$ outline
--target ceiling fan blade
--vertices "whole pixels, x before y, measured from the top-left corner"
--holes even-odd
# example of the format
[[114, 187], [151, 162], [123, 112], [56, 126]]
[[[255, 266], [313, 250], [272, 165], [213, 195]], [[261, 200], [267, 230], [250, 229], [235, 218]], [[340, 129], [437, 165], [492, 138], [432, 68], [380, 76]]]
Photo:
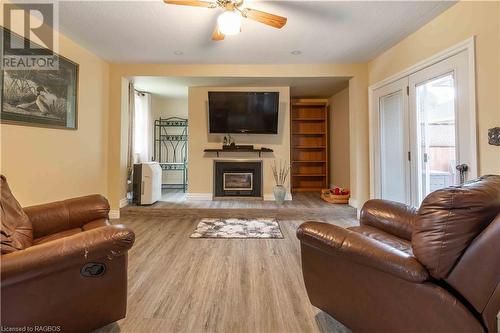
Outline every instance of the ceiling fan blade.
[[192, 6], [201, 7], [214, 8], [218, 6], [214, 3], [205, 1], [189, 0], [165, 0], [163, 1], [167, 4], [179, 5]]
[[267, 25], [280, 29], [286, 24], [288, 18], [253, 9], [249, 8], [245, 8], [243, 11], [243, 16], [250, 19], [254, 20]]
[[225, 36], [225, 35], [220, 32], [218, 24], [215, 27], [215, 28], [212, 35], [212, 40], [216, 41], [220, 41], [224, 40]]

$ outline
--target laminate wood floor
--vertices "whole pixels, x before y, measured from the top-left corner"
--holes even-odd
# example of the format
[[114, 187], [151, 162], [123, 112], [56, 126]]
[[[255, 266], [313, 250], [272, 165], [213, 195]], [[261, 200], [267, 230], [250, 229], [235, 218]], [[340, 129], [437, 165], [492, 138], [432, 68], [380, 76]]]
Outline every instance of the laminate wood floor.
[[[343, 226], [357, 225], [355, 210], [347, 206], [323, 203], [315, 194], [300, 194], [282, 207], [271, 202], [253, 201], [189, 202], [184, 201], [161, 203], [148, 207], [129, 206], [122, 210], [122, 218], [117, 221], [133, 229], [136, 234], [136, 243], [129, 253], [128, 313], [125, 319], [100, 329], [94, 332], [235, 332], [350, 332], [345, 327], [310, 304], [303, 282], [300, 261], [300, 245], [295, 235], [297, 227], [306, 220], [319, 220]], [[189, 239], [190, 235], [202, 217], [250, 217], [276, 217], [279, 221], [285, 239], [260, 240], [256, 239]]]
[[251, 200], [253, 199], [243, 200], [234, 199], [208, 200], [204, 201], [186, 200], [186, 194], [182, 190], [174, 189], [163, 189], [161, 200], [154, 204], [149, 206], [140, 206], [130, 205], [126, 207], [127, 209], [150, 208], [154, 209], [171, 208], [240, 208], [278, 208], [282, 209], [293, 208], [326, 208], [331, 209], [332, 205], [324, 201], [319, 198], [319, 193], [311, 192], [297, 193], [293, 194], [293, 200], [285, 201], [281, 206], [274, 201], [264, 201], [260, 199]]

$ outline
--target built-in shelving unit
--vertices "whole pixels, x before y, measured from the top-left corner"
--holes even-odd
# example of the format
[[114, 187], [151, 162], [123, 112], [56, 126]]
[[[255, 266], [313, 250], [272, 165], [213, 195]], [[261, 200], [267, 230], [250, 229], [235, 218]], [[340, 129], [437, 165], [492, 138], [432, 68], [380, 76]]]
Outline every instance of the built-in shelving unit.
[[298, 99], [291, 101], [291, 148], [292, 170], [291, 178], [292, 188], [292, 192], [306, 192], [319, 191], [324, 188], [328, 188], [328, 177], [329, 173], [328, 156], [328, 100], [324, 99]]

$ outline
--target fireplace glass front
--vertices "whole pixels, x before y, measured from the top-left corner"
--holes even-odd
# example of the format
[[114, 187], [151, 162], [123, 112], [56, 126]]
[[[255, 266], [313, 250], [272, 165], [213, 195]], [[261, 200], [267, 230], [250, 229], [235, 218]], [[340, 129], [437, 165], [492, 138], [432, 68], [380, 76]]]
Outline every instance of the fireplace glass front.
[[223, 186], [224, 190], [249, 190], [249, 191], [253, 190], [253, 173], [242, 173], [224, 172], [223, 177]]

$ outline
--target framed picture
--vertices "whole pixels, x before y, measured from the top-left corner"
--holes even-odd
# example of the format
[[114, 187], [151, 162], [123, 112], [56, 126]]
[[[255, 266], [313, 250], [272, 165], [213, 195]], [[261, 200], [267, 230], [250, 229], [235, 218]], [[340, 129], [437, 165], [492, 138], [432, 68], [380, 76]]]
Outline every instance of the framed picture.
[[[1, 98], [1, 107], [0, 118], [1, 122], [27, 126], [33, 126], [76, 130], [78, 125], [77, 108], [78, 74], [79, 65], [38, 45], [37, 54], [40, 54], [40, 49], [48, 55], [55, 55], [58, 59], [58, 69], [53, 70], [29, 69], [16, 70], [4, 69], [0, 70]], [[8, 43], [17, 43], [21, 45], [26, 42], [36, 46], [36, 44], [4, 28], [1, 31], [3, 38], [3, 51]], [[24, 56], [29, 55], [26, 50], [20, 48], [17, 55], [10, 52], [9, 56]]]

